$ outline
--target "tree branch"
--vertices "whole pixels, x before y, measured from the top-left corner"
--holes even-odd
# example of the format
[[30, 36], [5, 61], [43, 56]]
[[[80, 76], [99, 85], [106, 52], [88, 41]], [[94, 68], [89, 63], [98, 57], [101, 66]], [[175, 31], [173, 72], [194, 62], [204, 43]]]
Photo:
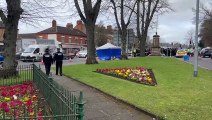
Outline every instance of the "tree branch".
[[7, 18], [3, 11], [4, 10], [0, 10], [0, 15], [1, 19], [5, 25]]
[[95, 13], [95, 12], [99, 12], [100, 10], [100, 8], [102, 0], [98, 0], [95, 4], [92, 11], [92, 12], [96, 14], [94, 14], [94, 18], [92, 19], [94, 19], [94, 23], [95, 23], [98, 16], [98, 13]]
[[114, 11], [115, 18], [117, 25], [118, 29], [121, 30], [122, 30], [120, 26], [120, 22], [119, 24], [117, 13], [116, 4], [114, 1], [115, 0], [111, 0], [111, 2], [114, 8], [113, 7]]
[[128, 26], [130, 22], [131, 17], [134, 11], [137, 1], [136, 1], [132, 9], [131, 8], [131, 12], [128, 19], [126, 26]]
[[[74, 0], [75, 5], [79, 15], [83, 22], [86, 23], [86, 19], [81, 10], [79, 5], [78, 0]], [[84, 1], [86, 0], [82, 0]]]

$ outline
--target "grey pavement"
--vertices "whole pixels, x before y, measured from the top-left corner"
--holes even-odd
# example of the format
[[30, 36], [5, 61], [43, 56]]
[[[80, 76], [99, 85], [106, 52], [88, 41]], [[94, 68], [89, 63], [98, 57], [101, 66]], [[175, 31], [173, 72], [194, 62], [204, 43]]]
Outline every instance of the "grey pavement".
[[[198, 57], [198, 66], [209, 70], [212, 70], [212, 59], [210, 58], [206, 58]], [[193, 64], [194, 62], [194, 57], [189, 57], [189, 59], [188, 63]], [[183, 61], [183, 58], [177, 58], [182, 61]]]
[[85, 120], [152, 120], [153, 118], [133, 108], [110, 97], [102, 93], [97, 90], [87, 86], [81, 83], [71, 79], [64, 76], [57, 76], [53, 74], [53, 76], [54, 80], [64, 87], [71, 91], [83, 91], [85, 102]]

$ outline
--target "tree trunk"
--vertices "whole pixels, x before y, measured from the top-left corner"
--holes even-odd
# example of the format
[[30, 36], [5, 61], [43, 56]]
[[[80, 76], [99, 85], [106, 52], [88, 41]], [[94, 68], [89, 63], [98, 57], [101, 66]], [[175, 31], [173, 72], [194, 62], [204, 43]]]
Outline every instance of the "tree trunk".
[[127, 46], [126, 42], [127, 30], [126, 29], [122, 29], [121, 36], [121, 42], [122, 40], [121, 45], [122, 52], [121, 56], [121, 60], [127, 60], [128, 59], [128, 55], [126, 51], [126, 44]]
[[86, 28], [87, 40], [87, 48], [88, 46], [87, 50], [87, 54], [88, 52], [87, 57], [86, 64], [98, 64], [97, 59], [96, 61], [96, 56], [95, 52], [96, 54], [95, 41], [94, 32], [95, 28], [95, 24], [91, 23], [87, 23], [85, 24]]
[[145, 55], [146, 39], [148, 37], [146, 35], [142, 35], [139, 39], [140, 43], [140, 57], [144, 57]]
[[1, 16], [2, 20], [5, 25], [4, 38], [4, 51], [5, 59], [3, 64], [4, 68], [10, 71], [10, 74], [11, 76], [16, 75], [17, 71], [16, 72], [16, 68], [18, 64], [16, 60], [15, 53], [16, 55], [16, 45], [18, 29], [18, 25], [20, 17], [21, 13], [22, 15], [23, 9], [21, 7], [21, 0], [7, 0], [7, 15], [6, 15], [1, 12]]
[[16, 60], [15, 53], [16, 55], [16, 46], [17, 34], [17, 30], [18, 28], [13, 26], [16, 26], [12, 23], [7, 23], [7, 25], [5, 25], [4, 41], [4, 51], [5, 59], [3, 65], [4, 66], [10, 68], [14, 68], [12, 67], [16, 68], [17, 64], [18, 64]]

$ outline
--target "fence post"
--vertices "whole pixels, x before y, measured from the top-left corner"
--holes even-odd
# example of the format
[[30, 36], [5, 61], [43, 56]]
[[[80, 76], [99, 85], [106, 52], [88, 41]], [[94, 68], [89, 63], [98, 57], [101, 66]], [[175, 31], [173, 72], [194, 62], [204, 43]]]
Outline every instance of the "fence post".
[[84, 104], [83, 97], [83, 93], [81, 90], [80, 93], [78, 105], [78, 110], [79, 118], [78, 116], [79, 120], [83, 120], [84, 114]]
[[51, 71], [48, 77], [49, 80], [52, 85], [53, 81], [52, 73]]

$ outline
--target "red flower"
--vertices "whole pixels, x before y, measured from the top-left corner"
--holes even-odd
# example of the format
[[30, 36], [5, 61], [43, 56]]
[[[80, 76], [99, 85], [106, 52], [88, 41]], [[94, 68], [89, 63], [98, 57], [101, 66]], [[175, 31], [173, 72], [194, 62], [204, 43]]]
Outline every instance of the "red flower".
[[9, 112], [10, 111], [10, 107], [8, 105], [3, 108], [5, 112]]
[[26, 103], [26, 104], [28, 107], [32, 105], [32, 100], [30, 98]]
[[4, 98], [5, 97], [7, 96], [7, 93], [4, 91], [2, 91], [1, 94]]
[[40, 112], [39, 111], [38, 116], [43, 116], [43, 114], [44, 113]]
[[7, 104], [6, 102], [2, 102], [0, 106], [0, 108], [3, 108], [8, 105]]

